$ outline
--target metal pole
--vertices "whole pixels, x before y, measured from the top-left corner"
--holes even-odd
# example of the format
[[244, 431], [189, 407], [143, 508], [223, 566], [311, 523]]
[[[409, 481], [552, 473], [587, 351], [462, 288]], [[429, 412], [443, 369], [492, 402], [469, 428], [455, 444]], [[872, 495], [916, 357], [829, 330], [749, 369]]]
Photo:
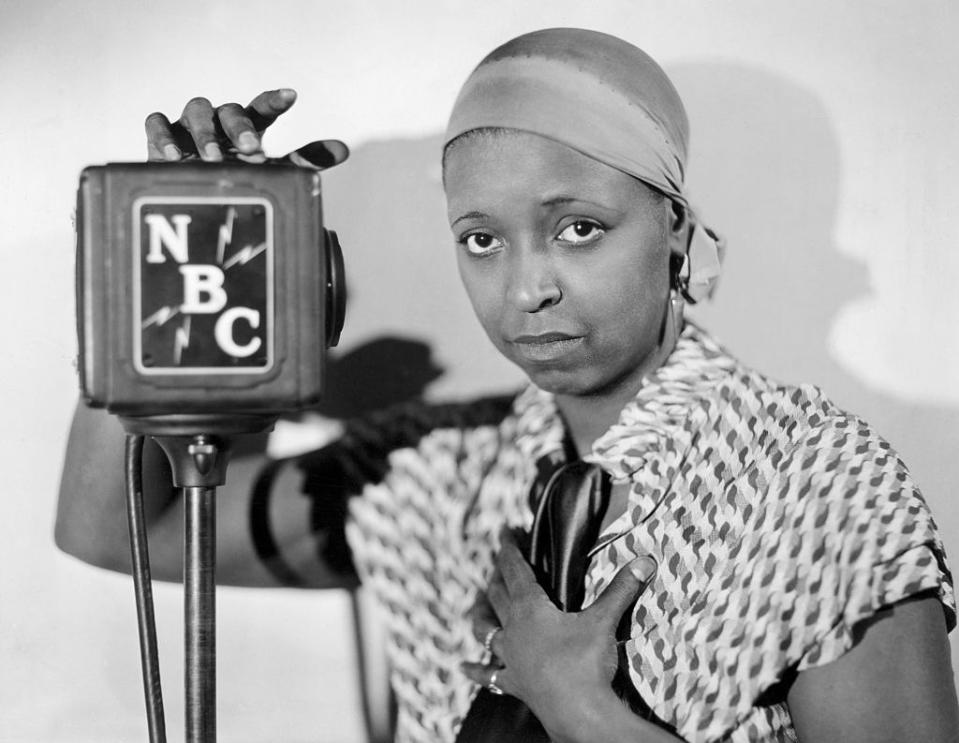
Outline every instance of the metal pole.
[[215, 555], [215, 487], [184, 487], [185, 505], [185, 527], [184, 582], [186, 739], [187, 743], [214, 743], [216, 738]]

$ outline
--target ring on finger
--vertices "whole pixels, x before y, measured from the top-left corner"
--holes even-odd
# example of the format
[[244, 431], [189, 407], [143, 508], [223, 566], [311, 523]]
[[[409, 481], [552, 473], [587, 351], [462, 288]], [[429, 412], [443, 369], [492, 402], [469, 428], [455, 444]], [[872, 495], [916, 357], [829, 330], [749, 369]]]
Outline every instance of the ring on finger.
[[489, 683], [487, 684], [487, 688], [489, 692], [495, 695], [503, 695], [503, 690], [498, 686], [496, 682], [498, 674], [498, 670], [495, 670], [490, 677]]
[[483, 642], [484, 649], [488, 654], [492, 654], [492, 645], [495, 635], [503, 629], [501, 626], [495, 626], [486, 633]]

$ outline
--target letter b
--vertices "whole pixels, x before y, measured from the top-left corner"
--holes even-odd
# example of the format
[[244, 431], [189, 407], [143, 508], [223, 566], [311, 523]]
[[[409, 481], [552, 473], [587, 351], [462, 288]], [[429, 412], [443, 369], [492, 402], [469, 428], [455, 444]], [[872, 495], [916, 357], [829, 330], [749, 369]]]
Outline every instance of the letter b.
[[224, 276], [223, 270], [214, 265], [182, 265], [178, 268], [184, 279], [183, 290], [183, 302], [180, 309], [183, 314], [213, 314], [218, 312], [227, 304], [227, 294], [223, 288]]

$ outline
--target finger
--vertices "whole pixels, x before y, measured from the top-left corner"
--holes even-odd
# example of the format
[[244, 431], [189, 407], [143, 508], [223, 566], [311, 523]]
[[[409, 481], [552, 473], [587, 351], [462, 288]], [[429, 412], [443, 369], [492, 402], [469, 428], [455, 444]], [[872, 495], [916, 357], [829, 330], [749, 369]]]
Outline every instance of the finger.
[[335, 166], [345, 161], [349, 155], [349, 150], [346, 144], [338, 140], [323, 140], [312, 142], [287, 155], [291, 162], [298, 165], [320, 169], [327, 169]]
[[254, 98], [246, 108], [245, 112], [257, 132], [262, 132], [295, 103], [297, 96], [295, 89], [282, 88], [275, 90], [262, 92]]
[[179, 122], [190, 134], [195, 144], [197, 151], [204, 160], [211, 161], [220, 161], [224, 158], [216, 137], [215, 115], [212, 105], [208, 99], [201, 97], [197, 97], [190, 100], [186, 105]]
[[505, 668], [492, 665], [469, 662], [460, 663], [461, 671], [473, 682], [489, 689], [491, 684], [495, 682], [495, 686], [505, 694], [513, 694], [513, 688], [510, 682], [509, 671]]
[[236, 152], [235, 155], [236, 159], [242, 162], [257, 164], [261, 164], [265, 162], [269, 159], [263, 152], [261, 149], [251, 154], [245, 154], [241, 152]]
[[640, 596], [649, 584], [657, 569], [657, 562], [649, 555], [636, 558], [618, 572], [592, 605], [586, 611], [597, 616], [597, 621], [609, 627], [615, 628], [632, 603]]
[[240, 153], [247, 155], [255, 153], [260, 150], [260, 139], [251, 120], [247, 115], [245, 109], [236, 103], [229, 103], [219, 106], [216, 110], [216, 115], [220, 126], [225, 136]]
[[489, 602], [497, 619], [498, 623], [502, 624], [506, 623], [510, 615], [511, 599], [500, 570], [496, 570], [493, 575], [487, 588], [486, 594]]
[[147, 116], [144, 123], [148, 144], [148, 156], [151, 161], [163, 160], [170, 161], [177, 161], [181, 159], [182, 153], [175, 140], [170, 121], [165, 115], [159, 112], [154, 112]]
[[472, 625], [472, 630], [475, 638], [484, 644], [488, 635], [493, 629], [500, 627], [500, 623], [486, 594], [484, 593], [478, 596], [476, 601], [471, 608], [467, 616]]
[[496, 558], [496, 565], [501, 573], [507, 591], [513, 598], [525, 595], [538, 586], [532, 569], [521, 552], [511, 531], [505, 529], [500, 534], [501, 542], [499, 551]]

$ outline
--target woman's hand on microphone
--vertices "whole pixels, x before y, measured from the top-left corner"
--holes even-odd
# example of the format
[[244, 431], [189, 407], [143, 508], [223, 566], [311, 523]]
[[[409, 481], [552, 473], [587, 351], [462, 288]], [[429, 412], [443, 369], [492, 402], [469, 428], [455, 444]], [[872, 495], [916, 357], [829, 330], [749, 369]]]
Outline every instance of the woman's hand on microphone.
[[[195, 97], [187, 102], [179, 119], [173, 122], [163, 113], [155, 112], [146, 117], [145, 124], [149, 160], [173, 162], [199, 158], [213, 163], [232, 158], [255, 163], [267, 160], [262, 147], [262, 134], [280, 116], [290, 109], [296, 100], [297, 93], [288, 87], [260, 93], [246, 106], [231, 102], [214, 107], [206, 97]], [[311, 143], [289, 155], [290, 159], [295, 163], [327, 168], [340, 163], [348, 157], [348, 147], [338, 140], [324, 140]]]

